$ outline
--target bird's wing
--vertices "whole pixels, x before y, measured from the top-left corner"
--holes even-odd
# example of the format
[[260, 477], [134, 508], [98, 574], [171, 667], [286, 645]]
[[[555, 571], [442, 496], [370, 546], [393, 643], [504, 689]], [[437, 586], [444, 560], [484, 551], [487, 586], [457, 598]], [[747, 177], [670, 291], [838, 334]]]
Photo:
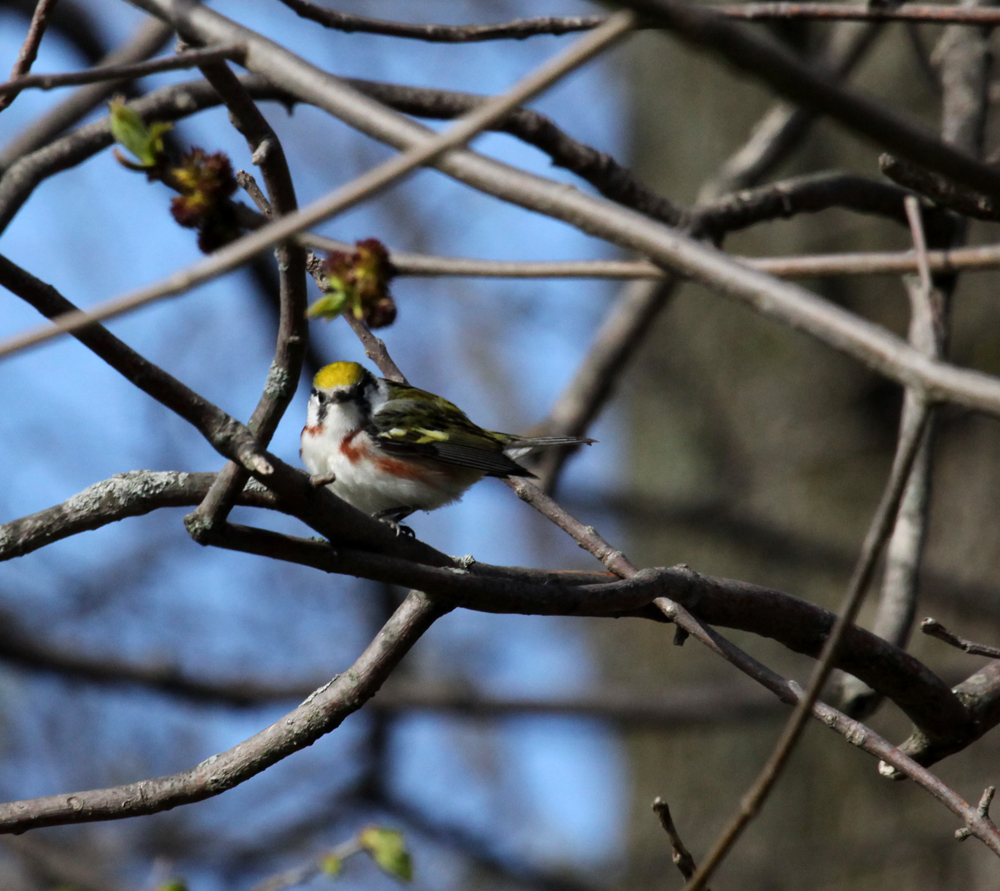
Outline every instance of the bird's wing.
[[[462, 411], [450, 402], [415, 388], [393, 384], [389, 400], [378, 409], [373, 417], [374, 436], [380, 447], [387, 452], [475, 469], [494, 476], [531, 476], [529, 472], [503, 453], [505, 439], [472, 423]], [[433, 404], [433, 416], [426, 417], [427, 406]], [[418, 412], [423, 416], [419, 424], [414, 421]]]

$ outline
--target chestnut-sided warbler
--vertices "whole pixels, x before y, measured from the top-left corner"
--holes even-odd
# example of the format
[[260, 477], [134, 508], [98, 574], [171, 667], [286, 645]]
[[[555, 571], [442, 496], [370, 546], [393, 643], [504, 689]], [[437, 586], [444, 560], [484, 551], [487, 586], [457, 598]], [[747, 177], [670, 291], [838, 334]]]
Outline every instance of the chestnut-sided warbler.
[[534, 475], [513, 460], [539, 449], [594, 441], [570, 436], [523, 437], [481, 429], [453, 404], [439, 396], [411, 386], [376, 377], [356, 362], [336, 362], [321, 369], [315, 376], [309, 404], [307, 422], [301, 434], [301, 458], [317, 484], [325, 484], [336, 495], [365, 513], [396, 523], [417, 510], [430, 511], [456, 500], [473, 484], [487, 475], [497, 477]]

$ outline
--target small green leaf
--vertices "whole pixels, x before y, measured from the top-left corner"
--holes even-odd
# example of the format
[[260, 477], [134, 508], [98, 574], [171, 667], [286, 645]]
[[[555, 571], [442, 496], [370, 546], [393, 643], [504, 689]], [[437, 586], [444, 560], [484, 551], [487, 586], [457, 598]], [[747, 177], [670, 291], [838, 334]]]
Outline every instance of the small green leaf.
[[307, 316], [311, 318], [317, 317], [322, 318], [337, 318], [344, 310], [349, 298], [348, 294], [343, 289], [324, 291], [324, 296], [310, 305], [307, 311]]
[[[121, 97], [116, 97], [109, 103], [111, 132], [115, 139], [137, 158], [142, 169], [155, 167], [163, 158], [164, 150], [163, 135], [172, 127], [170, 123], [154, 122], [147, 126], [140, 116], [132, 109], [127, 106]], [[127, 167], [132, 165], [123, 161]]]
[[321, 858], [319, 863], [321, 871], [325, 874], [331, 876], [336, 876], [341, 872], [343, 863], [342, 858], [333, 854], [328, 854]]
[[370, 826], [361, 831], [357, 841], [383, 871], [404, 881], [411, 881], [413, 877], [411, 857], [406, 848], [404, 838], [401, 832], [376, 826]]
[[158, 886], [157, 891], [188, 891], [188, 886], [183, 880], [177, 879], [173, 879], [162, 885]]

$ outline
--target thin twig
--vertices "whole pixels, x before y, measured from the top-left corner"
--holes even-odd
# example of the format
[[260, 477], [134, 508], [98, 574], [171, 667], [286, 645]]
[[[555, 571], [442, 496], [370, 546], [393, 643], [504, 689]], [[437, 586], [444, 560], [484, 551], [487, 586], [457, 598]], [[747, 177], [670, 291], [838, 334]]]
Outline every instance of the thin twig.
[[363, 345], [368, 358], [373, 361], [387, 379], [403, 384], [408, 384], [406, 378], [393, 360], [389, 354], [384, 341], [374, 335], [364, 321], [356, 318], [352, 313], [347, 313], [343, 316]]
[[684, 844], [673, 822], [669, 807], [666, 801], [658, 796], [653, 801], [652, 808], [658, 817], [663, 828], [667, 834], [673, 851], [672, 856], [672, 861], [686, 879], [690, 879], [694, 874], [697, 868], [695, 860]]
[[807, 691], [798, 703], [770, 757], [757, 778], [743, 798], [738, 812], [720, 836], [695, 876], [686, 886], [685, 891], [701, 889], [723, 860], [751, 820], [756, 816], [783, 770], [798, 741], [821, 690], [834, 666], [837, 650], [846, 631], [853, 623], [875, 570], [879, 553], [891, 530], [914, 461], [922, 441], [928, 414], [926, 407], [921, 416], [914, 418], [909, 428], [902, 429], [889, 480], [872, 522], [836, 622], [813, 672]]
[[336, 11], [305, 0], [280, 0], [300, 16], [329, 28], [349, 33], [360, 32], [433, 42], [462, 43], [503, 39], [523, 39], [538, 35], [558, 35], [594, 29], [605, 23], [608, 18], [601, 16], [545, 17], [521, 19], [495, 24], [447, 25], [426, 23], [414, 24], [378, 19]]
[[708, 9], [727, 18], [746, 21], [779, 21], [798, 20], [888, 22], [896, 21], [989, 26], [1000, 24], [1000, 10], [984, 7], [972, 7], [948, 4], [908, 4], [897, 6], [883, 6], [842, 3], [749, 2], [744, 4], [730, 4], [708, 5]]
[[612, 572], [623, 578], [630, 578], [638, 571], [621, 550], [615, 548], [599, 535], [595, 527], [584, 525], [575, 519], [537, 485], [523, 477], [508, 477], [502, 481], [517, 494], [519, 498], [529, 504], [569, 534], [581, 548], [589, 552]]
[[928, 617], [922, 620], [920, 627], [921, 632], [951, 645], [971, 655], [977, 655], [1000, 659], [1000, 648], [974, 642], [956, 635], [950, 631], [938, 621]]
[[[598, 16], [555, 16], [523, 19], [489, 24], [449, 25], [425, 23], [414, 24], [373, 18], [335, 11], [304, 0], [280, 0], [300, 16], [329, 28], [351, 33], [362, 32], [430, 42], [459, 43], [504, 39], [522, 39], [539, 35], [559, 35], [599, 27], [607, 18]], [[910, 4], [900, 7], [866, 6], [844, 3], [752, 2], [744, 4], [719, 4], [706, 7], [721, 16], [742, 21], [776, 21], [799, 20], [886, 22], [891, 21], [929, 22], [987, 26], [1000, 23], [1000, 14], [989, 15], [990, 10], [971, 9], [942, 4]]]
[[[11, 71], [11, 80], [22, 80], [28, 75], [34, 62], [51, 15], [57, 0], [37, 0], [27, 33]], [[0, 112], [9, 106], [20, 90], [16, 88], [6, 92], [0, 84]]]
[[35, 74], [22, 76], [0, 84], [0, 98], [31, 88], [47, 90], [59, 87], [81, 85], [113, 80], [118, 83], [166, 71], [188, 69], [204, 64], [228, 59], [238, 61], [242, 54], [242, 47], [234, 45], [190, 50], [171, 56], [133, 64], [104, 64], [82, 71], [57, 74]]
[[[35, 120], [24, 130], [8, 142], [0, 151], [0, 174], [5, 173], [22, 157], [46, 145], [63, 131], [77, 123], [117, 91], [128, 86], [120, 81], [104, 81], [79, 88], [50, 111]], [[105, 65], [129, 64], [139, 62], [158, 52], [166, 45], [173, 33], [173, 28], [155, 19], [149, 19], [143, 23], [127, 43], [107, 54], [98, 64]]]
[[[292, 241], [277, 245], [275, 252], [279, 281], [279, 322], [274, 355], [261, 396], [247, 425], [262, 448], [266, 448], [295, 393], [300, 379], [308, 336], [305, 250]], [[238, 79], [223, 60], [202, 63], [202, 72], [223, 99], [230, 113], [230, 119], [246, 140], [254, 161], [262, 171], [272, 218], [294, 213], [298, 207], [294, 185], [280, 140]], [[248, 472], [234, 462], [228, 462], [199, 508], [184, 518], [187, 531], [199, 542], [208, 543], [213, 529], [227, 518], [230, 509], [248, 479]]]

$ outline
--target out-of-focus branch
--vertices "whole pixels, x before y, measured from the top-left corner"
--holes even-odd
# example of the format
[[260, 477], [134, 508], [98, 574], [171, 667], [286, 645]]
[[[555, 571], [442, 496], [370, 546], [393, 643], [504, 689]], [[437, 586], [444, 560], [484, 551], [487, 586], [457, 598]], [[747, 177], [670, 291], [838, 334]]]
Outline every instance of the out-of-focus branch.
[[[66, 129], [74, 124], [124, 86], [128, 81], [104, 81], [80, 88], [49, 112], [34, 121], [23, 131], [0, 150], [0, 173], [6, 173], [13, 164], [23, 156], [40, 148]], [[100, 65], [127, 65], [145, 60], [161, 50], [173, 34], [172, 28], [157, 20], [151, 20], [144, 23], [130, 41], [101, 60]]]
[[[588, 351], [569, 384], [559, 396], [542, 425], [540, 432], [546, 435], [582, 436], [610, 398], [621, 372], [650, 330], [652, 323], [669, 300], [677, 283], [674, 278], [661, 282], [637, 281], [627, 285], [595, 336]], [[561, 469], [572, 453], [571, 449], [557, 449], [546, 452], [534, 468], [544, 491], [551, 493]]]
[[836, 81], [833, 77], [805, 63], [777, 42], [702, 7], [673, 0], [628, 0], [626, 5], [687, 42], [722, 57], [739, 69], [763, 81], [783, 96], [817, 113], [826, 115], [859, 134], [912, 162], [991, 195], [1000, 196], [1000, 172], [975, 158], [946, 144], [922, 126]]
[[[913, 463], [887, 548], [880, 599], [873, 632], [902, 649], [907, 645], [916, 611], [917, 593], [917, 574], [925, 540], [930, 487], [933, 417], [928, 415], [926, 432]], [[926, 258], [927, 246], [917, 199], [908, 195], [905, 207], [910, 220], [916, 254], [921, 264], [920, 275], [905, 281], [911, 305], [910, 342], [933, 358], [940, 358], [944, 347], [945, 301], [942, 292], [935, 291]], [[862, 719], [873, 713], [882, 698], [855, 679], [846, 678], [841, 685], [842, 709], [851, 716]], [[929, 412], [924, 395], [918, 389], [908, 388], [905, 393], [900, 423], [901, 434]]]
[[[718, 173], [701, 186], [698, 196], [698, 204], [711, 202], [728, 193], [748, 188], [761, 182], [802, 140], [809, 131], [815, 119], [815, 114], [780, 99], [758, 120], [746, 142], [723, 163]], [[874, 42], [879, 33], [878, 25], [841, 22], [833, 27], [819, 55], [818, 62], [837, 79], [843, 79], [854, 69]], [[867, 5], [858, 3], [858, 9], [865, 9]]]
[[419, 592], [412, 592], [351, 668], [311, 694], [300, 706], [269, 727], [227, 751], [218, 754], [184, 772], [115, 787], [33, 799], [0, 805], [0, 833], [17, 833], [44, 826], [84, 823], [150, 814], [210, 798], [240, 784], [338, 727], [344, 719], [367, 702], [413, 645], [440, 615], [447, 611]]
[[[37, 0], [34, 12], [30, 21], [27, 34], [12, 68], [11, 75], [11, 80], [22, 80], [28, 75], [35, 60], [52, 12], [58, 0]], [[20, 90], [16, 89], [4, 91], [0, 85], [0, 112], [9, 106]]]

